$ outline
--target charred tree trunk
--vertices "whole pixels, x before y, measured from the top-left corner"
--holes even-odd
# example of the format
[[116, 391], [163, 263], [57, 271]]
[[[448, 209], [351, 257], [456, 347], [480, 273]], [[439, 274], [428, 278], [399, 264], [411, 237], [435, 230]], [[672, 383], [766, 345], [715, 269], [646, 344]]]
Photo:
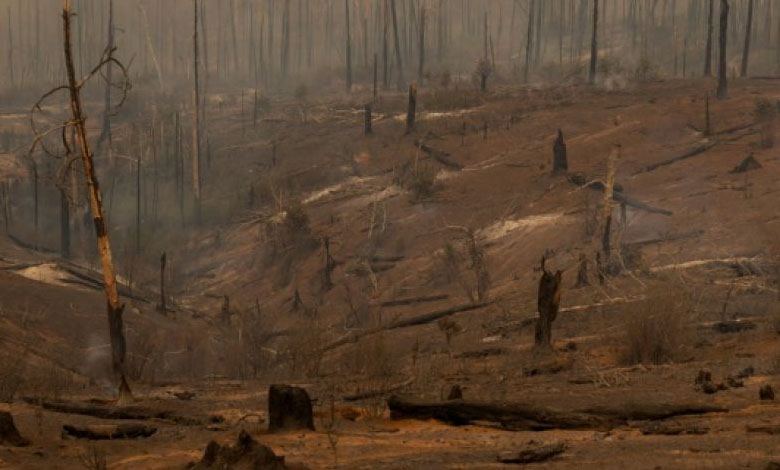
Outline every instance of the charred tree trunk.
[[531, 61], [531, 53], [533, 49], [534, 29], [534, 14], [536, 2], [535, 0], [530, 0], [530, 3], [528, 16], [527, 35], [525, 55], [524, 83], [525, 81], [527, 84], [530, 71]]
[[545, 264], [545, 257], [543, 256], [541, 261], [542, 275], [539, 283], [538, 296], [538, 305], [539, 319], [537, 320], [535, 332], [535, 348], [539, 351], [546, 351], [551, 349], [551, 336], [552, 324], [556, 318], [559, 309], [560, 301], [560, 289], [562, 274], [560, 270], [554, 274], [546, 269]]
[[419, 55], [418, 80], [420, 86], [423, 86], [424, 80], [424, 73], [425, 51], [425, 27], [426, 23], [425, 8], [421, 6], [420, 17], [420, 22]]
[[598, 37], [598, 0], [594, 0], [593, 12], [592, 31], [591, 51], [589, 77], [589, 82], [591, 85], [595, 84], [597, 71], [598, 49], [597, 39]]
[[71, 0], [63, 0], [64, 48], [65, 61], [70, 97], [70, 105], [73, 124], [76, 128], [79, 147], [89, 192], [90, 203], [96, 234], [98, 250], [101, 260], [108, 311], [109, 327], [112, 356], [113, 371], [119, 383], [119, 401], [124, 402], [132, 399], [130, 388], [127, 383], [124, 372], [125, 350], [125, 342], [122, 319], [124, 306], [120, 304], [107, 227], [104, 218], [101, 195], [88, 142], [85, 120], [80, 99], [80, 85], [77, 81], [72, 53], [71, 38]]
[[193, 117], [194, 121], [193, 125], [192, 160], [192, 170], [194, 195], [195, 215], [196, 223], [200, 225], [201, 219], [201, 199], [200, 176], [200, 153], [201, 148], [200, 129], [200, 100], [199, 77], [199, 51], [198, 30], [199, 12], [197, 0], [193, 0], [194, 14], [193, 45], [194, 72], [193, 95]]
[[384, 0], [383, 7], [383, 36], [382, 40], [383, 56], [383, 86], [386, 90], [389, 86], [389, 72], [388, 63], [389, 59], [388, 54], [388, 44], [387, 37], [388, 33], [387, 0]]
[[[103, 126], [98, 142], [99, 147], [104, 140], [108, 139], [109, 147], [111, 144], [111, 131], [110, 127], [111, 105], [111, 96], [112, 72], [113, 64], [109, 62], [105, 71], [106, 81], [104, 96], [104, 103]], [[109, 0], [109, 8], [108, 41], [107, 47], [110, 50], [114, 48], [115, 40], [115, 32], [113, 18], [113, 0]], [[109, 163], [113, 167], [113, 160]]]
[[581, 255], [579, 264], [577, 281], [576, 286], [577, 288], [582, 287], [589, 286], [590, 282], [588, 276], [588, 260], [585, 255]]
[[314, 430], [313, 414], [311, 400], [307, 392], [302, 388], [285, 385], [271, 385], [268, 394], [268, 408], [269, 424], [268, 428], [269, 432], [276, 432], [282, 430]]
[[370, 104], [366, 104], [365, 107], [365, 135], [370, 135], [372, 132], [372, 105]]
[[741, 77], [746, 77], [748, 72], [749, 57], [752, 31], [753, 15], [753, 8], [754, 4], [753, 0], [749, 0], [746, 29], [740, 74]]
[[409, 91], [408, 106], [406, 123], [407, 125], [406, 132], [409, 133], [413, 130], [415, 125], [416, 107], [417, 89], [414, 83], [409, 86]]
[[374, 102], [376, 101], [378, 94], [378, 72], [377, 55], [375, 52], [374, 56], [373, 67], [373, 98]]
[[160, 303], [159, 310], [164, 316], [167, 311], [166, 303], [165, 286], [165, 275], [167, 259], [167, 256], [165, 252], [163, 252], [160, 258]]
[[712, 49], [713, 27], [714, 5], [714, 0], [708, 0], [708, 14], [707, 37], [706, 45], [705, 50], [705, 56], [704, 75], [708, 77], [712, 75]]
[[345, 0], [346, 35], [346, 88], [347, 92], [350, 92], [352, 87], [351, 52], [351, 42], [350, 21], [350, 17], [349, 0]]
[[390, 0], [393, 28], [395, 49], [396, 61], [396, 66], [398, 70], [397, 79], [397, 86], [399, 90], [403, 90], [404, 86], [404, 77], [400, 44], [400, 40], [398, 32], [398, 25], [396, 11], [395, 0]]
[[709, 93], [707, 93], [705, 99], [705, 124], [704, 135], [708, 137], [711, 133], [710, 107], [709, 104]]
[[60, 247], [61, 257], [64, 259], [70, 259], [70, 208], [67, 193], [65, 189], [60, 189]]
[[559, 128], [558, 135], [554, 143], [553, 152], [553, 174], [566, 173], [568, 170], [567, 149], [562, 132]]
[[718, 81], [717, 98], [722, 100], [728, 98], [727, 67], [727, 53], [728, 31], [728, 27], [729, 5], [728, 0], [721, 0], [721, 6], [719, 30], [719, 54], [718, 77]]

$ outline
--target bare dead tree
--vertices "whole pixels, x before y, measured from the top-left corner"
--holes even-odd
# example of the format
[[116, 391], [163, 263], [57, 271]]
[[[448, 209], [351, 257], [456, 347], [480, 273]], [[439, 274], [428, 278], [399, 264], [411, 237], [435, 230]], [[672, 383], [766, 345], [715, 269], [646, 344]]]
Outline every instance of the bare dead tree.
[[704, 75], [708, 77], [712, 75], [712, 47], [713, 27], [714, 5], [714, 0], [708, 0], [708, 14], [707, 37], [706, 45], [705, 50], [705, 56]]
[[557, 316], [560, 303], [560, 290], [562, 278], [562, 272], [559, 270], [554, 274], [546, 269], [545, 262], [545, 257], [543, 256], [541, 262], [542, 277], [540, 278], [538, 290], [538, 307], [539, 317], [536, 324], [535, 333], [535, 348], [537, 352], [548, 352], [551, 348], [551, 341], [552, 325]]
[[[114, 57], [115, 48], [106, 48], [99, 62], [84, 78], [77, 80], [73, 56], [71, 33], [71, 0], [64, 0], [62, 13], [64, 41], [64, 56], [67, 80], [67, 85], [61, 85], [44, 94], [32, 107], [30, 119], [32, 129], [35, 136], [30, 153], [39, 145], [50, 155], [55, 156], [54, 152], [48, 149], [44, 141], [48, 135], [60, 131], [64, 137], [68, 128], [75, 130], [78, 152], [72, 154], [67, 138], [62, 139], [68, 157], [63, 166], [67, 171], [80, 157], [88, 190], [93, 221], [96, 233], [96, 240], [102, 268], [104, 288], [107, 300], [109, 331], [112, 355], [112, 369], [118, 384], [118, 399], [120, 403], [132, 400], [132, 394], [125, 375], [125, 361], [126, 345], [122, 317], [125, 306], [120, 303], [109, 237], [103, 209], [102, 198], [87, 135], [86, 120], [81, 101], [81, 92], [84, 85], [93, 77], [101, 73], [108, 64], [116, 65], [124, 75], [123, 96], [119, 106], [123, 103], [129, 87], [127, 71], [122, 63]], [[58, 92], [68, 92], [71, 119], [63, 124], [44, 131], [37, 129], [35, 122], [36, 111], [40, 111], [44, 101]]]
[[746, 28], [743, 53], [741, 64], [740, 77], [747, 77], [749, 58], [751, 41], [753, 17], [753, 8], [754, 4], [753, 0], [749, 0], [748, 5], [748, 10], [746, 24]]
[[349, 0], [344, 0], [345, 8], [346, 30], [346, 88], [347, 92], [350, 92], [352, 87], [352, 80], [351, 57], [351, 40], [350, 21], [350, 17]]
[[530, 60], [531, 56], [531, 52], [533, 49], [534, 27], [534, 22], [535, 0], [530, 0], [529, 12], [528, 15], [527, 38], [526, 42], [525, 59], [524, 80], [527, 84], [529, 75], [531, 62]]
[[598, 0], [594, 0], [593, 12], [592, 31], [591, 51], [589, 75], [589, 82], [591, 85], [595, 84], [597, 68], [598, 52], [598, 45], [597, 41], [598, 35]]
[[199, 78], [199, 55], [198, 32], [198, 23], [199, 19], [198, 10], [198, 0], [193, 0], [194, 20], [193, 38], [194, 56], [193, 54], [194, 66], [193, 103], [194, 109], [193, 116], [194, 122], [193, 126], [192, 161], [193, 181], [196, 223], [200, 224], [201, 220], [201, 199], [200, 176], [200, 153], [201, 148], [200, 129], [200, 101]]
[[728, 0], [721, 0], [720, 20], [719, 29], [719, 54], [718, 81], [717, 98], [722, 100], [728, 98], [727, 67], [728, 20], [729, 12], [729, 5]]
[[398, 70], [397, 79], [397, 85], [399, 90], [403, 90], [404, 86], [404, 77], [399, 36], [398, 31], [398, 24], [397, 20], [395, 0], [390, 0], [393, 27], [396, 58], [396, 65]]

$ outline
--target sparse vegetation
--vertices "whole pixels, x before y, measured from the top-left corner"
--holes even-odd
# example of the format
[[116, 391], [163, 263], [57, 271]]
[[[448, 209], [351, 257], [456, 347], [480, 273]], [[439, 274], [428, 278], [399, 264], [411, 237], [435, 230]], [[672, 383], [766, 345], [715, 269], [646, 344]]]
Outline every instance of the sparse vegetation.
[[656, 295], [642, 301], [632, 308], [624, 327], [624, 362], [631, 364], [641, 363], [658, 364], [673, 362], [682, 359], [682, 354], [688, 345], [690, 312], [680, 296], [659, 291]]

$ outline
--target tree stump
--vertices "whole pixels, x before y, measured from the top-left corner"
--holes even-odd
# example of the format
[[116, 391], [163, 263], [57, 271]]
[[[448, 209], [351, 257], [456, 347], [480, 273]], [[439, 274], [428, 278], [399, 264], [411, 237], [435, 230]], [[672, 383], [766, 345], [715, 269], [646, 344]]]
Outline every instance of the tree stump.
[[415, 125], [416, 107], [417, 93], [417, 89], [415, 84], [410, 84], [409, 89], [409, 95], [407, 117], [406, 123], [407, 125], [406, 132], [409, 133], [413, 130]]
[[275, 432], [281, 430], [298, 430], [303, 429], [314, 430], [312, 407], [310, 398], [307, 392], [302, 388], [285, 385], [281, 385], [276, 384], [270, 386], [268, 398], [269, 432]]
[[30, 441], [22, 437], [15, 426], [13, 419], [10, 413], [6, 412], [0, 412], [0, 445], [8, 445], [18, 447], [29, 446]]
[[559, 309], [560, 301], [560, 287], [563, 273], [559, 270], [554, 274], [546, 269], [545, 264], [545, 257], [543, 256], [541, 262], [541, 267], [543, 273], [539, 283], [538, 298], [538, 304], [539, 318], [536, 325], [535, 338], [535, 346], [537, 350], [551, 350], [551, 334], [552, 324], [556, 318]]
[[591, 284], [588, 277], [588, 261], [586, 255], [580, 255], [580, 262], [578, 272], [576, 288], [588, 286]]
[[553, 150], [553, 174], [566, 173], [568, 170], [567, 149], [562, 132], [559, 128], [558, 135], [554, 143]]
[[372, 132], [372, 105], [370, 104], [366, 104], [365, 107], [365, 135], [370, 135]]
[[463, 399], [463, 397], [462, 388], [457, 384], [456, 384], [451, 387], [447, 397], [447, 400], [459, 400]]
[[771, 385], [767, 384], [767, 385], [762, 386], [759, 391], [759, 396], [760, 400], [774, 400], [775, 396], [773, 389]]
[[208, 443], [201, 461], [187, 466], [191, 470], [211, 470], [234, 469], [273, 470], [287, 470], [283, 456], [278, 456], [268, 447], [255, 441], [247, 432], [242, 430], [238, 436], [237, 443], [233, 446], [226, 445], [221, 446], [214, 441]]

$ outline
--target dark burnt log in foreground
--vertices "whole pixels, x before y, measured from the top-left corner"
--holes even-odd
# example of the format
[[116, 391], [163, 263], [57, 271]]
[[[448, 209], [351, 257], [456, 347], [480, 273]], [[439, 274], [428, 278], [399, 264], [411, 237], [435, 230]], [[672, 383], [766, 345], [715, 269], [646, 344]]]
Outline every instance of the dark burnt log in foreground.
[[118, 406], [106, 404], [83, 402], [49, 402], [45, 401], [40, 403], [33, 399], [26, 400], [29, 404], [39, 405], [46, 410], [63, 413], [90, 416], [102, 419], [121, 420], [160, 420], [182, 425], [199, 425], [223, 422], [224, 418], [218, 415], [208, 416], [190, 416], [181, 414], [168, 410], [156, 409], [138, 405]]
[[397, 397], [391, 397], [387, 402], [393, 419], [434, 419], [456, 426], [468, 425], [478, 421], [498, 423], [504, 428], [517, 431], [526, 430], [537, 431], [553, 429], [608, 429], [618, 424], [617, 420], [605, 420], [596, 416], [577, 413], [567, 413], [532, 404], [508, 403], [482, 403], [462, 401], [431, 402], [401, 399]]
[[563, 453], [566, 449], [565, 443], [555, 443], [547, 445], [531, 445], [519, 451], [507, 452], [499, 455], [498, 460], [500, 463], [513, 464], [523, 464], [543, 462], [556, 456]]
[[436, 419], [450, 425], [460, 426], [483, 422], [496, 423], [509, 430], [520, 431], [539, 431], [553, 429], [567, 429], [580, 430], [591, 429], [608, 430], [618, 426], [625, 425], [630, 421], [650, 421], [661, 420], [684, 415], [699, 415], [708, 413], [727, 412], [728, 409], [717, 406], [694, 404], [644, 403], [628, 403], [570, 411], [557, 410], [534, 404], [522, 403], [452, 401], [436, 402], [391, 397], [387, 402], [392, 419], [417, 419], [421, 420]]
[[285, 385], [274, 384], [269, 388], [268, 399], [269, 432], [274, 432], [282, 430], [301, 430], [303, 429], [314, 430], [312, 406], [310, 397], [306, 391], [302, 388]]
[[63, 426], [63, 436], [73, 437], [78, 439], [101, 440], [129, 439], [144, 438], [154, 435], [157, 431], [157, 427], [135, 424], [101, 425], [76, 426], [67, 424]]
[[21, 436], [15, 425], [11, 413], [0, 411], [0, 445], [8, 445], [18, 447], [29, 446], [30, 441]]
[[559, 128], [558, 135], [554, 143], [553, 150], [553, 174], [567, 173], [568, 169], [567, 149], [562, 132]]

